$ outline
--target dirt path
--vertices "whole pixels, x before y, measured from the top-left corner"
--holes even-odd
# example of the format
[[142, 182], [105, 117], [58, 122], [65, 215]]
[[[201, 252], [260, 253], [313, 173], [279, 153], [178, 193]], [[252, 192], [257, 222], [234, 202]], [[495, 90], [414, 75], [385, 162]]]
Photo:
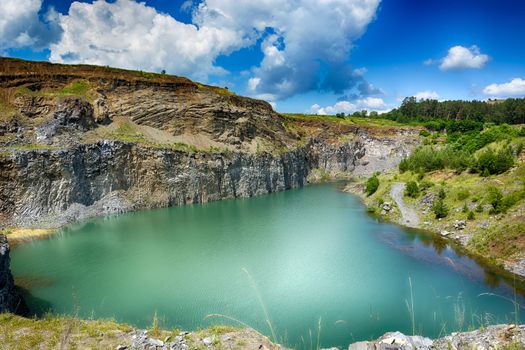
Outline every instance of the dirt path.
[[394, 183], [392, 186], [390, 195], [396, 203], [400, 211], [402, 218], [401, 223], [406, 226], [411, 227], [418, 227], [420, 222], [417, 212], [412, 208], [407, 206], [404, 201], [404, 191], [406, 184], [404, 183]]

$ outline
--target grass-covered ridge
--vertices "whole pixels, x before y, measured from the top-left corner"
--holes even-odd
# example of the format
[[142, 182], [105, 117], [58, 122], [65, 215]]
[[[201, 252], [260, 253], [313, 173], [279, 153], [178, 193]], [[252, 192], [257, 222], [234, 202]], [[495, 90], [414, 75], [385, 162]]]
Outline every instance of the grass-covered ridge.
[[387, 201], [396, 204], [391, 195], [392, 186], [396, 183], [406, 183], [403, 201], [418, 212], [420, 222], [419, 227], [444, 235], [449, 235], [461, 243], [471, 253], [502, 265], [506, 263], [525, 258], [525, 128], [521, 126], [502, 125], [488, 125], [479, 132], [474, 132], [442, 134], [437, 132], [424, 132], [425, 143], [399, 164], [399, 168], [378, 176], [379, 184], [376, 190], [365, 200], [371, 211], [379, 213], [391, 220], [401, 222], [400, 212], [395, 210], [388, 212], [382, 211], [382, 204]]
[[131, 349], [134, 335], [146, 334], [149, 338], [163, 343], [175, 342], [177, 347], [184, 343], [187, 349], [196, 350], [244, 350], [262, 348], [270, 350], [279, 350], [284, 349], [279, 345], [273, 344], [264, 336], [252, 329], [220, 325], [215, 325], [192, 332], [183, 332], [177, 328], [171, 329], [161, 329], [155, 319], [147, 330], [139, 330], [128, 325], [119, 323], [111, 319], [101, 320], [84, 320], [69, 316], [59, 316], [47, 314], [38, 319], [30, 318], [25, 318], [11, 314], [0, 314], [0, 350], [24, 349], [95, 349]]
[[283, 116], [288, 119], [293, 120], [312, 121], [335, 122], [350, 125], [362, 126], [381, 127], [400, 127], [404, 125], [402, 124], [388, 119], [384, 119], [380, 117], [374, 118], [363, 116], [322, 115], [312, 114], [288, 113], [284, 113]]

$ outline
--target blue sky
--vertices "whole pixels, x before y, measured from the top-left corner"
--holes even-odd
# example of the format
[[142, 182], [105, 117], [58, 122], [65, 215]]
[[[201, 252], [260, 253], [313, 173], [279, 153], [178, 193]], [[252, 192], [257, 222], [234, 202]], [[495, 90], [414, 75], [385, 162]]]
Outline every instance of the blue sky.
[[156, 71], [164, 69], [170, 73], [189, 77], [195, 80], [228, 87], [237, 93], [268, 100], [281, 112], [348, 113], [362, 109], [384, 111], [397, 106], [404, 97], [448, 99], [481, 99], [525, 96], [525, 1], [517, 0], [381, 0], [266, 0], [262, 1], [240, 0], [148, 0], [144, 2], [129, 0], [95, 0], [75, 2], [60, 0], [3, 0], [0, 4], [0, 54], [8, 56], [65, 63], [87, 63]]

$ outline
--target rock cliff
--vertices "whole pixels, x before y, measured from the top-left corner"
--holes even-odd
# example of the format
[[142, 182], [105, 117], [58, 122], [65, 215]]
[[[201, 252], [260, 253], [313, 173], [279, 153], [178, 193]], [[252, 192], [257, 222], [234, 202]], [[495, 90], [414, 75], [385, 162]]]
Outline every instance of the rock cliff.
[[19, 293], [14, 284], [12, 275], [10, 271], [10, 255], [9, 257], [10, 248], [5, 235], [0, 234], [0, 313], [9, 312], [23, 315], [27, 314], [28, 310], [26, 305]]
[[275, 113], [268, 103], [238, 96], [225, 89], [199, 84], [179, 77], [90, 66], [65, 66], [0, 58], [0, 221], [2, 226], [55, 227], [86, 217], [156, 207], [213, 201], [226, 198], [247, 197], [303, 186], [313, 169], [319, 169], [331, 176], [365, 175], [395, 166], [418, 142], [417, 130], [409, 128], [373, 128], [340, 122], [327, 122], [322, 120], [289, 118]]

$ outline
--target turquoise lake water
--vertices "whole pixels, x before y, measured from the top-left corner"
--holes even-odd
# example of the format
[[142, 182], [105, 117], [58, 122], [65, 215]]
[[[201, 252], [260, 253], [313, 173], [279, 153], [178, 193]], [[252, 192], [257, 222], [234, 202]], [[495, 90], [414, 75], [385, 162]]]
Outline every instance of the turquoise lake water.
[[409, 310], [413, 303], [414, 327], [418, 333], [433, 337], [486, 323], [515, 322], [514, 304], [504, 298], [514, 299], [513, 290], [497, 276], [485, 270], [468, 257], [459, 255], [452, 248], [421, 233], [382, 223], [369, 216], [357, 197], [341, 192], [335, 184], [311, 186], [265, 196], [154, 210], [95, 219], [71, 226], [52, 238], [20, 245], [12, 250], [12, 268], [16, 279], [29, 289], [27, 298], [32, 310], [101, 318], [111, 317], [141, 327], [149, 327], [156, 311], [162, 327], [192, 330], [215, 323], [237, 323], [217, 314], [233, 318], [253, 327], [268, 336], [273, 335], [265, 319], [270, 320], [278, 341], [292, 347], [309, 348], [311, 340], [316, 345], [319, 322], [321, 347], [338, 346], [347, 347], [350, 342], [373, 338], [393, 329], [412, 334], [413, 324]]

